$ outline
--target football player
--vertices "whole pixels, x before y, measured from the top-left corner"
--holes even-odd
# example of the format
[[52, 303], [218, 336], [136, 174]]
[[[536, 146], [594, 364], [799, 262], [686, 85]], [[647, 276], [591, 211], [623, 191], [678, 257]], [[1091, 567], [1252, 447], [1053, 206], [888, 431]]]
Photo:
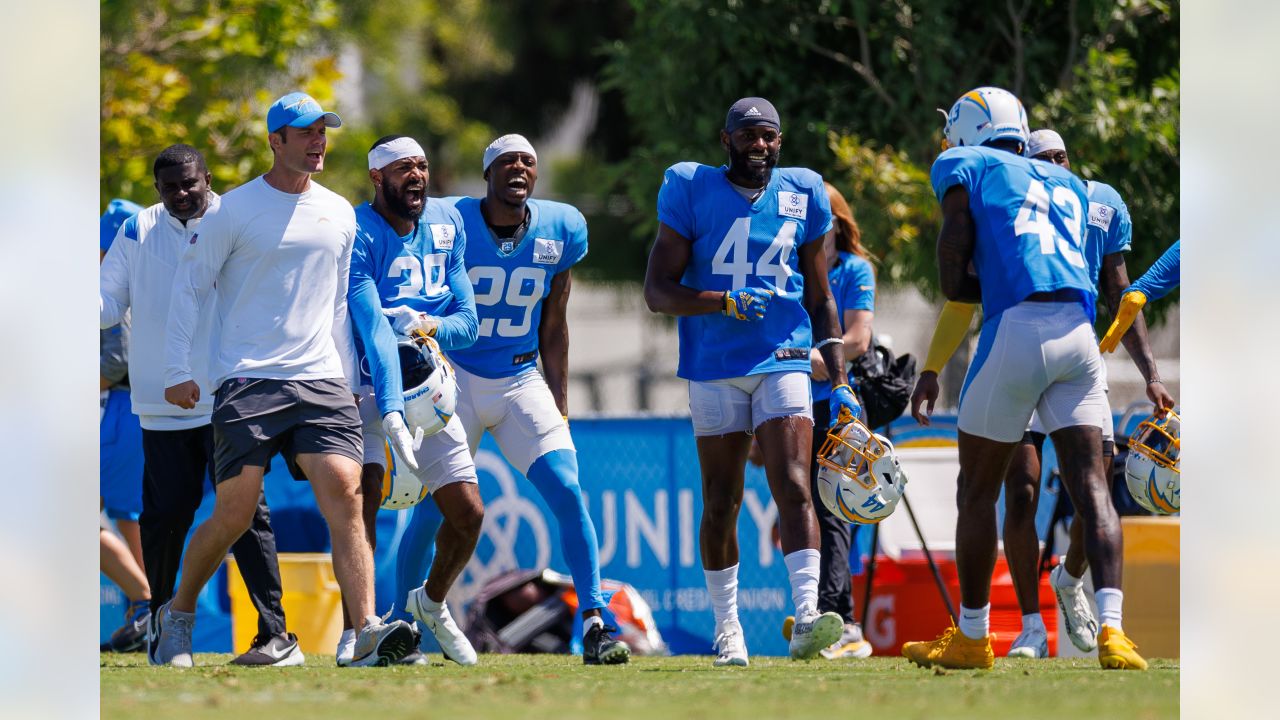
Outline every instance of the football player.
[[[471, 347], [451, 352], [459, 387], [458, 411], [473, 455], [485, 430], [493, 435], [506, 459], [530, 480], [557, 518], [561, 543], [583, 614], [584, 664], [618, 664], [629, 662], [630, 647], [610, 635], [618, 630], [603, 623], [597, 536], [579, 485], [577, 454], [568, 427], [568, 331], [566, 313], [572, 278], [570, 269], [587, 254], [587, 228], [582, 214], [567, 204], [531, 198], [538, 178], [538, 159], [533, 146], [521, 135], [509, 134], [496, 139], [484, 150], [482, 168], [488, 187], [484, 198], [449, 198], [463, 219], [469, 240], [466, 247], [466, 267], [474, 289], [479, 322], [478, 340]], [[540, 355], [546, 375], [545, 381], [536, 366]]]
[[[1003, 534], [1005, 552], [1022, 614], [1022, 630], [1009, 649], [1010, 657], [1047, 657], [1047, 632], [1038, 607], [1038, 537], [1035, 527], [1045, 433], [1034, 412], [1031, 425], [1018, 445], [1005, 480], [1005, 514]], [[1101, 289], [1113, 313], [1129, 281], [1123, 253], [1130, 249], [1132, 225], [1127, 208], [1116, 190], [1103, 182], [1085, 182], [1089, 203], [1084, 256], [1092, 280]], [[1087, 562], [1083, 551], [1082, 523], [1072, 523], [1071, 542], [1063, 562], [1054, 568], [1050, 577], [1071, 641], [1084, 652], [1096, 649], [1097, 622], [1082, 589]], [[938, 372], [960, 345], [977, 305], [948, 301], [940, 315], [925, 367], [913, 396], [913, 414], [926, 425], [929, 417], [921, 413], [920, 404], [928, 400], [930, 409], [938, 394]], [[1147, 341], [1145, 324], [1138, 324], [1125, 340], [1129, 353], [1146, 381], [1147, 395], [1157, 407], [1173, 407], [1174, 401], [1161, 380]], [[1031, 132], [1026, 155], [1070, 169], [1070, 159], [1061, 136], [1053, 130], [1043, 129]], [[1103, 470], [1110, 469], [1115, 448], [1109, 408], [1103, 426]]]
[[792, 658], [810, 659], [840, 638], [845, 623], [837, 612], [818, 613], [819, 539], [808, 474], [813, 427], [809, 379], [811, 350], [819, 350], [831, 385], [829, 425], [846, 424], [861, 412], [847, 379], [840, 326], [828, 282], [828, 261], [824, 248], [833, 227], [831, 206], [820, 175], [804, 168], [777, 168], [782, 141], [779, 114], [768, 100], [752, 96], [733, 103], [719, 137], [730, 163], [717, 168], [686, 161], [667, 168], [658, 197], [659, 228], [645, 278], [645, 301], [652, 311], [677, 316], [680, 342], [678, 376], [689, 380], [690, 408], [702, 475], [703, 509], [700, 527], [701, 555], [715, 619], [716, 665], [748, 665], [748, 654], [737, 612], [738, 543], [736, 531], [744, 484], [744, 468], [753, 433], [759, 441], [770, 490], [778, 507], [781, 542], [796, 609], [789, 650]]
[[[359, 405], [363, 422], [364, 462], [362, 473], [363, 512], [369, 543], [376, 543], [375, 522], [381, 499], [387, 439], [400, 461], [426, 487], [444, 519], [434, 536], [436, 548], [425, 583], [408, 591], [404, 607], [436, 636], [445, 657], [465, 666], [477, 663], [476, 653], [449, 613], [445, 597], [476, 547], [483, 519], [483, 506], [478, 490], [477, 477], [461, 423], [451, 418], [443, 429], [415, 442], [415, 430], [406, 425], [404, 388], [396, 338], [420, 334], [434, 339], [444, 351], [465, 348], [476, 340], [477, 323], [473, 293], [463, 264], [466, 241], [460, 216], [452, 206], [426, 197], [430, 174], [425, 152], [415, 139], [392, 134], [375, 141], [368, 154], [369, 177], [374, 187], [374, 199], [355, 208], [356, 236], [352, 252], [349, 306], [357, 338], [363, 378]], [[419, 547], [403, 545], [398, 549], [420, 582], [428, 563]], [[348, 619], [336, 653], [339, 665], [350, 663], [356, 637]], [[427, 662], [417, 649], [400, 662], [419, 665]]]
[[1079, 513], [1102, 621], [1097, 648], [1103, 668], [1146, 669], [1146, 664], [1122, 630], [1120, 527], [1102, 467], [1102, 435], [1109, 409], [1105, 398], [1101, 365], [1091, 328], [1097, 295], [1085, 256], [1089, 199], [1085, 185], [1065, 168], [1022, 157], [1029, 134], [1022, 104], [1014, 95], [997, 88], [980, 88], [965, 94], [953, 105], [944, 130], [949, 146], [932, 165], [931, 180], [942, 207], [943, 223], [937, 245], [940, 285], [948, 300], [983, 304], [984, 322], [978, 349], [961, 393], [958, 426], [961, 478], [957, 495], [956, 557], [962, 597], [959, 627], [949, 628], [934, 641], [904, 643], [903, 654], [918, 665], [990, 669], [994, 663], [989, 632], [989, 597], [996, 545], [994, 505], [1015, 451], [1034, 410], [1059, 451], [1063, 480]]
[[1130, 325], [1141, 328], [1143, 321], [1139, 311], [1148, 301], [1161, 299], [1180, 284], [1180, 240], [1178, 240], [1136, 281], [1128, 287], [1121, 299], [1121, 306], [1112, 325], [1108, 330], [1100, 344], [1100, 352], [1113, 352], [1118, 342], [1127, 338]]

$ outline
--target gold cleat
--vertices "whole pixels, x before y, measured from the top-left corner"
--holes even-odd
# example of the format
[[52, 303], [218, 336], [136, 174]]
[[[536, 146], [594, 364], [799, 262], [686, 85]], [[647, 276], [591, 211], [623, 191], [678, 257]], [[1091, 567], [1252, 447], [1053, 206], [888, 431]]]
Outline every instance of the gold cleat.
[[1103, 624], [1098, 637], [1098, 655], [1101, 666], [1105, 669], [1129, 669], [1144, 670], [1148, 669], [1148, 664], [1137, 652], [1137, 647], [1122, 631]]
[[789, 615], [785, 617], [782, 627], [782, 637], [789, 642], [791, 640], [793, 628], [794, 628], [795, 620], [794, 616]]
[[902, 653], [908, 660], [922, 667], [928, 668], [937, 665], [948, 668], [963, 669], [991, 669], [994, 665], [994, 654], [992, 648], [993, 634], [979, 640], [970, 639], [962, 633], [953, 625], [933, 641], [904, 643]]

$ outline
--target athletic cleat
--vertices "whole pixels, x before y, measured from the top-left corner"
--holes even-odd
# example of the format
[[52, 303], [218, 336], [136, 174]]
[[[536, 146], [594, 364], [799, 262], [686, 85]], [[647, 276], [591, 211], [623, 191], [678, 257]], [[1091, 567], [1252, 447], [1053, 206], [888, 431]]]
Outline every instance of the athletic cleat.
[[430, 664], [427, 656], [417, 649], [415, 649], [395, 664], [401, 665], [420, 665], [424, 666]]
[[1064, 588], [1059, 586], [1059, 580], [1066, 571], [1060, 563], [1051, 571], [1050, 582], [1055, 594], [1069, 636], [1073, 645], [1080, 650], [1086, 652], [1093, 651], [1097, 646], [1098, 623], [1089, 604], [1082, 586], [1069, 585]]
[[1046, 630], [1042, 628], [1034, 628], [1027, 630], [1023, 630], [1014, 641], [1008, 653], [1008, 657], [1015, 658], [1042, 659], [1048, 657], [1047, 636]]
[[833, 644], [841, 637], [844, 625], [843, 620], [837, 613], [831, 612], [819, 614], [812, 606], [798, 610], [792, 630], [789, 649], [791, 659], [808, 660], [818, 656], [821, 650]]
[[387, 624], [386, 619], [390, 617], [390, 610], [385, 617], [380, 618], [375, 615], [370, 615], [365, 618], [365, 624], [357, 636], [350, 667], [387, 666], [396, 663], [416, 648], [414, 629], [407, 623], [398, 619]]
[[795, 617], [790, 615], [784, 618], [782, 629], [782, 637], [789, 642], [791, 638], [795, 622]]
[[432, 613], [423, 606], [428, 600], [424, 586], [420, 586], [408, 593], [406, 602], [407, 608], [414, 618], [430, 630], [436, 639], [445, 658], [451, 660], [460, 665], [469, 666], [476, 665], [478, 661], [476, 653], [469, 641], [453, 620], [449, 611], [447, 602], [442, 602], [439, 611]]
[[1126, 669], [1147, 670], [1148, 664], [1137, 652], [1137, 646], [1120, 630], [1107, 625], [1103, 625], [1099, 637], [1098, 648], [1099, 662], [1104, 669]]
[[107, 642], [100, 645], [100, 650], [104, 652], [131, 653], [143, 651], [146, 647], [148, 628], [152, 616], [146, 605], [141, 605], [136, 611], [129, 613], [123, 626], [114, 631]]
[[336, 649], [335, 654], [336, 662], [339, 667], [345, 667], [350, 665], [354, 655], [354, 651], [356, 640], [356, 631], [351, 628], [347, 628], [342, 631]]
[[956, 626], [947, 628], [936, 640], [925, 642], [906, 642], [902, 648], [902, 654], [910, 661], [922, 667], [927, 668], [937, 665], [948, 668], [963, 669], [991, 669], [994, 665], [994, 654], [992, 648], [993, 634], [979, 641], [966, 637]]
[[747, 667], [749, 663], [747, 650], [741, 625], [734, 621], [725, 624], [717, 635], [713, 646], [718, 655], [712, 664], [717, 667], [728, 666]]
[[154, 652], [158, 648], [159, 626], [159, 613], [157, 609], [157, 612], [151, 613], [148, 619], [146, 641], [146, 651], [149, 665], [157, 666], [161, 664], [156, 658]]
[[281, 667], [300, 666], [304, 664], [305, 658], [299, 647], [296, 634], [287, 632], [267, 637], [256, 636], [249, 650], [230, 661], [231, 665]]
[[592, 625], [587, 631], [583, 639], [583, 661], [585, 665], [614, 664], [626, 664], [629, 660], [631, 651], [629, 646], [623, 641], [611, 637], [612, 633], [618, 632], [618, 628], [598, 623]]
[[864, 639], [861, 627], [855, 623], [848, 623], [843, 625], [843, 633], [836, 642], [820, 651], [821, 656], [829, 660], [844, 659], [861, 659], [869, 657], [873, 651], [871, 644]]
[[179, 612], [171, 610], [172, 599], [160, 607], [156, 613], [159, 617], [156, 623], [158, 629], [150, 655], [151, 664], [189, 668], [194, 666], [192, 651], [192, 634], [196, 614]]

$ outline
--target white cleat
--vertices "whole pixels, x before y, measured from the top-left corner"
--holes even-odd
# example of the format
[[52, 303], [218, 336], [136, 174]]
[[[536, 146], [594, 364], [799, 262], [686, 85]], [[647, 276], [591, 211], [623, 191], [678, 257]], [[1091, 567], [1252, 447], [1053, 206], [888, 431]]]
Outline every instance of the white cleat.
[[714, 645], [718, 655], [712, 664], [717, 667], [729, 666], [740, 667], [745, 667], [749, 665], [748, 655], [742, 628], [738, 622], [732, 621], [724, 625], [717, 634]]
[[1042, 659], [1048, 657], [1047, 636], [1046, 630], [1042, 628], [1033, 628], [1022, 631], [1014, 641], [1008, 653], [1008, 657], [1015, 658]]
[[1073, 585], [1065, 582], [1066, 587], [1062, 587], [1058, 584], [1066, 571], [1060, 563], [1050, 573], [1050, 583], [1056, 597], [1068, 634], [1074, 646], [1083, 652], [1093, 652], [1097, 647], [1098, 623], [1089, 604], [1082, 585]]
[[406, 602], [407, 608], [413, 617], [430, 630], [440, 646], [444, 657], [460, 665], [467, 666], [476, 665], [478, 661], [477, 654], [469, 641], [453, 620], [449, 611], [447, 602], [442, 602], [439, 611], [432, 613], [423, 606], [428, 600], [424, 586], [419, 586], [408, 594]]
[[789, 651], [792, 659], [810, 660], [819, 655], [820, 651], [833, 645], [842, 636], [844, 629], [843, 620], [839, 614], [832, 612], [820, 614], [812, 607], [804, 607], [797, 610], [795, 623], [792, 629]]
[[356, 631], [352, 628], [346, 628], [342, 632], [336, 648], [336, 662], [339, 667], [345, 667], [350, 665], [354, 656], [354, 652], [356, 641]]
[[840, 638], [832, 645], [822, 650], [820, 654], [828, 660], [843, 659], [864, 659], [871, 656], [873, 648], [869, 642], [864, 639], [860, 624], [853, 623], [844, 625]]

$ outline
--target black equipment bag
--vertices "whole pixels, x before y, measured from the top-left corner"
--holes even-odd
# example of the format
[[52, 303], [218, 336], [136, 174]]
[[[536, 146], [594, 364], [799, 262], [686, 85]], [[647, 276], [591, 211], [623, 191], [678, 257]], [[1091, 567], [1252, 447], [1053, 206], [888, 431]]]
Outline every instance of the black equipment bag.
[[849, 376], [858, 383], [858, 394], [863, 406], [865, 415], [864, 422], [871, 429], [881, 428], [901, 416], [908, 406], [917, 374], [915, 358], [909, 353], [896, 358], [891, 350], [879, 344], [873, 336], [871, 349], [850, 363]]

